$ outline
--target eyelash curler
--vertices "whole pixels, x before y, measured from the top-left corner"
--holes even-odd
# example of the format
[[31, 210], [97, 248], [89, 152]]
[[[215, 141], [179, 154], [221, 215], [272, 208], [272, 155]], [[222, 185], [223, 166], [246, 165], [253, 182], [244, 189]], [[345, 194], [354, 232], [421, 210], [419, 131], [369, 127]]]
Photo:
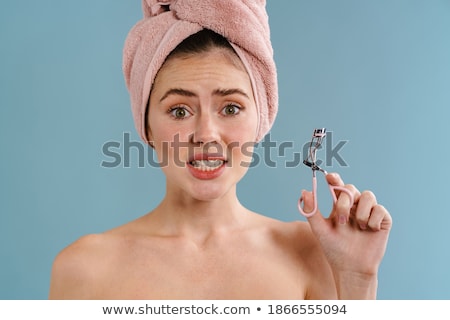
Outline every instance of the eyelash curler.
[[[326, 136], [326, 128], [318, 128], [314, 130], [310, 144], [307, 158], [303, 162], [304, 164], [312, 169], [312, 190], [314, 201], [314, 206], [311, 212], [306, 213], [303, 209], [302, 202], [305, 200], [301, 196], [298, 201], [298, 209], [302, 215], [306, 217], [310, 217], [317, 213], [318, 209], [317, 198], [317, 184], [316, 171], [321, 171], [325, 176], [327, 173], [326, 171], [318, 166], [316, 162], [316, 154]], [[340, 186], [333, 186], [329, 184], [330, 192], [333, 198], [333, 202], [336, 203], [337, 200], [336, 191], [345, 192], [350, 198], [352, 204], [354, 200], [352, 193], [344, 187]]]

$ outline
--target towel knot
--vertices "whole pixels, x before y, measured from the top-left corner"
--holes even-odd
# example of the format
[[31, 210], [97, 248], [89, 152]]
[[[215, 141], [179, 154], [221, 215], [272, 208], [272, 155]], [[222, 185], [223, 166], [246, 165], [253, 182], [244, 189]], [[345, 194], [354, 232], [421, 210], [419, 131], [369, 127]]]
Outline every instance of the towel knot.
[[170, 0], [146, 0], [145, 3], [146, 1], [148, 7], [143, 11], [145, 12], [147, 17], [149, 16], [152, 17], [171, 10], [170, 5], [176, 1]]

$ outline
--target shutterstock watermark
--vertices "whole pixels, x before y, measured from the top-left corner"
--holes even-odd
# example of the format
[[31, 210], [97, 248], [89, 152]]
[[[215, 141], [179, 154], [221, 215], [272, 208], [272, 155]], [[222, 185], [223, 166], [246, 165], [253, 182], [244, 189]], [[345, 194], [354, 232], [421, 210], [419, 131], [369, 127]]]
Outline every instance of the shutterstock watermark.
[[[308, 153], [310, 145], [310, 141], [304, 143], [299, 147], [292, 141], [272, 141], [270, 133], [259, 143], [249, 142], [243, 143], [233, 142], [224, 147], [220, 144], [214, 143], [207, 143], [199, 146], [187, 141], [180, 141], [180, 137], [176, 135], [173, 141], [162, 142], [159, 161], [154, 149], [140, 141], [131, 141], [129, 132], [124, 132], [121, 141], [113, 140], [102, 143], [102, 154], [105, 158], [100, 165], [105, 168], [114, 168], [121, 167], [128, 168], [163, 167], [168, 166], [170, 160], [175, 165], [183, 167], [187, 165], [186, 161], [196, 154], [201, 153], [216, 155], [225, 158], [227, 167], [233, 165], [231, 156], [234, 149], [239, 148], [243, 156], [252, 160], [242, 161], [237, 165], [248, 167], [255, 167], [259, 165], [264, 165], [271, 168], [281, 167], [290, 168], [296, 167], [303, 163], [303, 160]], [[340, 140], [334, 145], [333, 138], [333, 132], [329, 131], [323, 144], [318, 149], [320, 155], [315, 164], [329, 166], [336, 164], [342, 167], [349, 166], [340, 153], [349, 140]]]

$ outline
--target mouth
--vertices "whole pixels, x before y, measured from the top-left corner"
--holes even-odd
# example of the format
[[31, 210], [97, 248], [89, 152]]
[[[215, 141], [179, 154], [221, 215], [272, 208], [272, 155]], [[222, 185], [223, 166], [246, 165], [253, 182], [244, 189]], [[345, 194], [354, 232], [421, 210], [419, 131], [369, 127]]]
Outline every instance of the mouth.
[[224, 165], [227, 161], [225, 158], [220, 155], [210, 154], [197, 154], [188, 161], [189, 165], [195, 169], [200, 171], [207, 172], [216, 170]]
[[224, 160], [217, 159], [215, 160], [194, 160], [188, 163], [196, 169], [202, 171], [212, 171], [222, 166], [225, 162]]

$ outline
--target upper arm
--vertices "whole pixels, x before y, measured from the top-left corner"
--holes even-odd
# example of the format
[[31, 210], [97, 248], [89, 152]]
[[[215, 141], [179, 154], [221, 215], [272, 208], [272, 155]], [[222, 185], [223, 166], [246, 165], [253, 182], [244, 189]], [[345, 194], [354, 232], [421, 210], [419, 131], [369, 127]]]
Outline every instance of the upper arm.
[[305, 298], [312, 300], [333, 300], [337, 299], [337, 292], [333, 274], [330, 266], [321, 247], [319, 242], [310, 229], [309, 224], [306, 223], [301, 226], [301, 230], [297, 231], [302, 235], [298, 243], [300, 244], [301, 256], [306, 274], [305, 275], [306, 283], [307, 285]]

